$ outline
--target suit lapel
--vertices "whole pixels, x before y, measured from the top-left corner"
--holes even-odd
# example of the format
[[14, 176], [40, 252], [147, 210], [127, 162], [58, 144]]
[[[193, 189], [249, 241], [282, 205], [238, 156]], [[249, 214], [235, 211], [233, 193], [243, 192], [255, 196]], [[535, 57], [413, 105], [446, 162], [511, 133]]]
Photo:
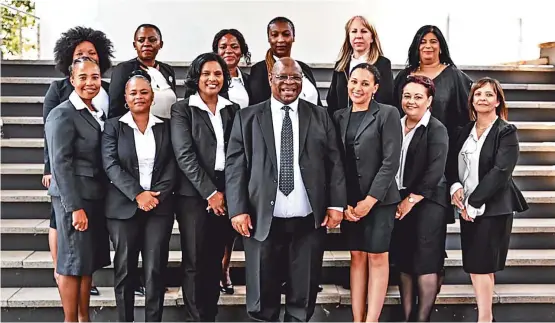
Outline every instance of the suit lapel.
[[87, 123], [91, 125], [94, 129], [100, 132], [101, 130], [99, 123], [97, 122], [89, 111], [86, 111], [86, 109], [81, 109], [83, 110], [79, 110], [79, 113], [82, 118], [86, 120]]
[[270, 158], [273, 164], [275, 170], [277, 170], [277, 162], [275, 142], [274, 132], [270, 104], [271, 100], [267, 100], [261, 110], [258, 114], [258, 120]]
[[303, 154], [307, 136], [312, 114], [311, 111], [311, 107], [307, 105], [303, 100], [299, 100], [298, 109], [299, 133], [299, 159]]
[[198, 111], [200, 115], [200, 116], [204, 121], [210, 130], [215, 139], [216, 138], [214, 129], [210, 120], [210, 116], [207, 114], [211, 112], [209, 112], [201, 109], [197, 107], [195, 107]]
[[481, 172], [489, 169], [488, 165], [491, 161], [492, 156], [496, 151], [498, 147], [495, 147], [496, 143], [496, 137], [498, 132], [499, 124], [501, 119], [498, 118], [490, 130], [483, 144], [482, 148], [480, 152], [478, 174], [479, 172], [479, 179], [481, 180], [485, 174]]
[[156, 168], [160, 162], [161, 157], [160, 154], [162, 145], [164, 138], [164, 124], [162, 123], [156, 123], [152, 128], [153, 133], [155, 138], [156, 150], [154, 164]]
[[372, 100], [370, 104], [370, 108], [368, 112], [368, 113], [365, 114], [364, 118], [359, 127], [357, 131], [357, 133], [355, 137], [355, 140], [359, 138], [359, 137], [368, 126], [372, 123], [373, 123], [376, 118], [375, 116], [380, 109], [379, 105], [373, 100]]
[[351, 110], [352, 109], [348, 108], [344, 110], [344, 111], [340, 116], [339, 124], [340, 128], [341, 139], [343, 144], [343, 148], [347, 147], [346, 146], [345, 142], [346, 138], [346, 134], [348, 126]]
[[230, 124], [232, 120], [230, 113], [231, 108], [229, 107], [231, 106], [227, 106], [221, 110], [220, 111], [223, 127], [223, 133], [226, 134], [227, 134], [228, 129], [231, 125]]
[[138, 157], [137, 155], [134, 134], [134, 129], [132, 128], [128, 125], [122, 122], [119, 122], [123, 125], [122, 130], [122, 136], [125, 141], [124, 147], [128, 147], [129, 151], [129, 156], [132, 156], [131, 163], [136, 176], [140, 175], [139, 174], [138, 165]]
[[406, 155], [404, 171], [403, 178], [403, 183], [405, 187], [409, 187], [412, 183], [413, 172], [412, 171], [413, 168], [418, 169], [418, 167], [412, 167], [419, 160], [415, 158], [419, 152], [418, 147], [419, 149], [419, 144], [424, 136], [426, 130], [425, 126], [421, 125], [416, 129], [412, 139], [407, 150]]

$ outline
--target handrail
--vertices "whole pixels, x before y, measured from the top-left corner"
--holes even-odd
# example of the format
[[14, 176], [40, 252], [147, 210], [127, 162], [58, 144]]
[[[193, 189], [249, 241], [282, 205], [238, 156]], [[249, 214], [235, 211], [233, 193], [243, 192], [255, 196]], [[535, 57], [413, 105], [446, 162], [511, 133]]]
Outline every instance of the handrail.
[[19, 9], [15, 7], [11, 6], [1, 3], [0, 2], [0, 6], [2, 6], [16, 11], [25, 15], [27, 15], [40, 20], [40, 17], [37, 16], [32, 14]]

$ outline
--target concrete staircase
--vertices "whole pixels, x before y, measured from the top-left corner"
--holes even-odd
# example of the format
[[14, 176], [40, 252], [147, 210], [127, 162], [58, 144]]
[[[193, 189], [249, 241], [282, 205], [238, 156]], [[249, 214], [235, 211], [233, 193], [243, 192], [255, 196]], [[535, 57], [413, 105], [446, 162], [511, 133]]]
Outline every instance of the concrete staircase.
[[[53, 80], [61, 77], [50, 61], [2, 61], [1, 97], [4, 138], [1, 142], [1, 221], [1, 300], [2, 314], [5, 321], [55, 321], [63, 318], [59, 296], [55, 286], [51, 260], [48, 250], [49, 198], [41, 184], [43, 140], [42, 104], [44, 94]], [[555, 69], [550, 66], [518, 67], [504, 66], [482, 67], [462, 66], [463, 70], [474, 79], [487, 75], [499, 79], [503, 85], [510, 109], [509, 118], [518, 128], [521, 151], [520, 162], [514, 172], [515, 180], [530, 204], [530, 209], [515, 219], [506, 269], [496, 275], [494, 310], [497, 321], [555, 321]], [[460, 248], [459, 227], [457, 223], [448, 227], [447, 247], [449, 257], [446, 261], [446, 278], [431, 320], [438, 321], [476, 321], [475, 300], [468, 275], [463, 272]], [[313, 321], [351, 321], [349, 291], [341, 287], [347, 278], [350, 257], [338, 235], [339, 229], [329, 231], [324, 261], [323, 278], [324, 290], [318, 296], [318, 304]], [[248, 321], [245, 311], [244, 256], [240, 242], [232, 256], [232, 279], [237, 287], [234, 296], [221, 295], [219, 321]], [[179, 232], [175, 225], [170, 244], [171, 251], [167, 283], [172, 286], [166, 294], [165, 321], [180, 321], [183, 301], [179, 288]], [[101, 292], [101, 296], [91, 297], [92, 315], [94, 321], [116, 321], [113, 287], [113, 273], [111, 267], [96, 272], [94, 280]], [[393, 272], [382, 320], [398, 320], [399, 300], [395, 276]], [[331, 77], [331, 65], [315, 64], [313, 67], [321, 94], [324, 99]], [[171, 63], [177, 69], [178, 97], [183, 97], [183, 81], [187, 63]], [[142, 319], [143, 298], [137, 298], [137, 321]], [[394, 66], [395, 73], [402, 67]]]

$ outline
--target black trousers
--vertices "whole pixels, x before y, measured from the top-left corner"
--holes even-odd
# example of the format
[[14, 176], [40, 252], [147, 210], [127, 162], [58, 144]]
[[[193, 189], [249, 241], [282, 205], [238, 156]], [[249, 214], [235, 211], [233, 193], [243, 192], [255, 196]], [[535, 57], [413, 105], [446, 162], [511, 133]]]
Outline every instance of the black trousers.
[[281, 289], [283, 270], [286, 274], [286, 288], [284, 321], [296, 322], [305, 322], [309, 321], [314, 312], [318, 290], [318, 285], [320, 280], [326, 230], [325, 228], [315, 228], [313, 215], [300, 218], [273, 218], [269, 235], [264, 241], [258, 241], [252, 238], [244, 238], [244, 245], [246, 260], [247, 310], [249, 315], [256, 320], [269, 321], [279, 321]]
[[[176, 196], [176, 218], [179, 225], [182, 255], [182, 267], [184, 275], [182, 288], [185, 312], [185, 321], [192, 322], [200, 322], [215, 321], [218, 309], [217, 305], [220, 294], [220, 279], [222, 272], [222, 260], [229, 231], [229, 216], [217, 216], [212, 212], [206, 210], [208, 205], [206, 200], [199, 196]], [[217, 186], [219, 191], [223, 192], [224, 181], [223, 172], [217, 172]]]
[[124, 220], [114, 219], [107, 219], [108, 230], [115, 250], [114, 263], [114, 288], [119, 322], [134, 322], [134, 293], [140, 274], [138, 267], [139, 251], [142, 256], [142, 267], [144, 272], [145, 286], [145, 322], [160, 322], [162, 318], [165, 289], [165, 277], [169, 254], [169, 245], [174, 219], [173, 215], [164, 215], [138, 210], [132, 218]]

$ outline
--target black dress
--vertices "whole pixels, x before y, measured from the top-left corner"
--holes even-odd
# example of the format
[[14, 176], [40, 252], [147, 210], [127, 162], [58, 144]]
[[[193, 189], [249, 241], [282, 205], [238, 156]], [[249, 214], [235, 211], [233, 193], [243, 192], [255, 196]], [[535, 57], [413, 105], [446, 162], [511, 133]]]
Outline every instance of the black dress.
[[[341, 230], [347, 241], [348, 249], [354, 251], [362, 251], [372, 253], [382, 253], [388, 251], [394, 223], [396, 204], [387, 205], [381, 206], [377, 203], [369, 213], [357, 222], [342, 221], [341, 226]], [[360, 188], [354, 147], [357, 131], [364, 118], [366, 113], [371, 113], [369, 109], [368, 111], [351, 112], [345, 139], [346, 157], [345, 161], [347, 192], [348, 205], [355, 207], [357, 203], [365, 198], [366, 194], [361, 192]]]

